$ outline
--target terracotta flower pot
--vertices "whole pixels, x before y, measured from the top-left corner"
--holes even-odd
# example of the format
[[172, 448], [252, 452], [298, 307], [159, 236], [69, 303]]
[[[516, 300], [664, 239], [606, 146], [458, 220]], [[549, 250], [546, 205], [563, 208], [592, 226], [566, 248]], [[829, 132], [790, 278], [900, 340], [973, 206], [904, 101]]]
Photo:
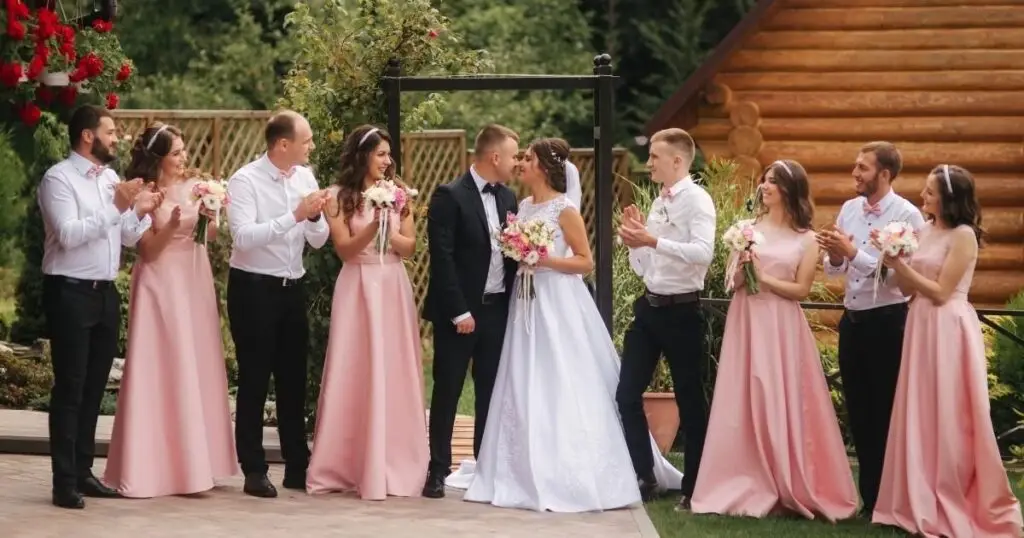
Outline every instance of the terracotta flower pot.
[[663, 455], [668, 453], [676, 437], [680, 423], [677, 404], [673, 393], [651, 392], [645, 392], [643, 401], [645, 413], [650, 430], [659, 449]]

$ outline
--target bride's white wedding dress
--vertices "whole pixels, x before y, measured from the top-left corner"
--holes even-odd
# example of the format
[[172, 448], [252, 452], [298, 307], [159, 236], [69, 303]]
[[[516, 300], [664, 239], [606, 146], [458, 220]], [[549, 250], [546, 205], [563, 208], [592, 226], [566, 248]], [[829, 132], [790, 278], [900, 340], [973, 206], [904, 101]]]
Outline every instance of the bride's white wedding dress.
[[[591, 295], [579, 276], [538, 267], [534, 279], [535, 297], [527, 303], [514, 297], [478, 462], [462, 462], [461, 468], [446, 479], [446, 486], [466, 490], [463, 499], [505, 507], [558, 512], [598, 511], [625, 507], [641, 502], [637, 481], [625, 441], [615, 401], [620, 366], [619, 358]], [[553, 256], [564, 256], [568, 249], [559, 225], [559, 213], [568, 206], [576, 207], [564, 195], [542, 204], [533, 204], [529, 197], [520, 204], [520, 220], [543, 219], [556, 229]], [[660, 486], [678, 490], [683, 475], [657, 453], [655, 473]], [[652, 437], [652, 450], [658, 452]]]

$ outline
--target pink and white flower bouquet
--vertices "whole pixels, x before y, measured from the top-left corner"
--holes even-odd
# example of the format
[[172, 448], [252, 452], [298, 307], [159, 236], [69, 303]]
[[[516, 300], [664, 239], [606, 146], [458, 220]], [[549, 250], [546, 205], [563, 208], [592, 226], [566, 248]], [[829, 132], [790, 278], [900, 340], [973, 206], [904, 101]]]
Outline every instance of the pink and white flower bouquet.
[[199, 202], [200, 208], [198, 219], [194, 229], [194, 239], [196, 243], [205, 245], [207, 241], [207, 232], [210, 219], [214, 218], [215, 226], [219, 229], [221, 212], [230, 204], [230, 198], [227, 189], [227, 183], [221, 180], [210, 177], [204, 177], [194, 184], [191, 191], [192, 202]]
[[378, 252], [382, 260], [387, 249], [390, 217], [392, 213], [400, 215], [404, 207], [419, 194], [417, 190], [404, 188], [391, 179], [381, 179], [363, 193], [364, 206], [367, 211], [381, 211], [376, 239]]
[[[894, 221], [889, 223], [880, 230], [871, 230], [870, 237], [872, 243], [879, 251], [882, 256], [901, 258], [909, 258], [919, 249], [918, 232], [908, 222], [900, 221]], [[877, 297], [877, 290], [880, 280], [887, 276], [888, 269], [880, 258], [877, 263], [878, 268], [874, 274], [873, 297]]]
[[497, 234], [497, 241], [503, 255], [519, 263], [519, 277], [516, 296], [527, 311], [527, 330], [529, 333], [532, 322], [530, 303], [536, 295], [533, 281], [536, 265], [543, 259], [547, 258], [554, 245], [555, 230], [551, 225], [541, 219], [520, 220], [514, 213], [508, 212], [506, 222], [506, 227]]
[[[745, 252], [752, 253], [755, 246], [764, 244], [765, 240], [763, 234], [754, 228], [754, 221], [750, 219], [744, 219], [733, 224], [723, 233], [722, 242], [734, 253], [733, 260], [726, 272], [726, 287], [727, 291], [732, 289], [733, 278], [738, 267], [740, 255]], [[759, 293], [759, 283], [752, 261], [743, 261], [740, 266], [744, 272], [745, 285], [748, 293], [753, 294]]]

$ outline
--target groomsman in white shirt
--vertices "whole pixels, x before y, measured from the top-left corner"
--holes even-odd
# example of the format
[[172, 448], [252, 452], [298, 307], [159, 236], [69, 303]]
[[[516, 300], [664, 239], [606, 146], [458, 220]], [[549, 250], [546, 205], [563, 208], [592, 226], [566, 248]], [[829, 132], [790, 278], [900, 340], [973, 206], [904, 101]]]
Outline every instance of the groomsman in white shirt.
[[271, 374], [274, 379], [279, 436], [285, 465], [284, 488], [305, 490], [305, 477], [310, 455], [305, 436], [305, 406], [309, 336], [307, 298], [302, 281], [305, 271], [303, 264], [304, 243], [318, 250], [326, 243], [330, 231], [321, 210], [329, 196], [329, 191], [320, 189], [312, 171], [305, 166], [314, 147], [312, 130], [306, 119], [293, 111], [283, 111], [271, 117], [265, 129], [266, 153], [237, 171], [229, 181], [228, 190], [231, 199], [228, 220], [233, 242], [227, 296], [227, 310], [238, 363], [238, 383], [235, 438], [239, 462], [245, 475], [244, 492], [255, 497], [277, 497], [277, 491], [266, 475], [268, 468], [263, 447], [263, 418]]
[[859, 465], [859, 486], [863, 503], [862, 514], [871, 515], [878, 493], [892, 408], [900, 367], [905, 322], [908, 310], [907, 299], [890, 279], [881, 281], [874, 299], [873, 287], [875, 272], [880, 267], [878, 250], [872, 245], [869, 233], [895, 221], [906, 221], [919, 231], [924, 223], [923, 215], [913, 204], [895, 193], [891, 186], [902, 169], [902, 158], [897, 148], [889, 142], [873, 142], [864, 146], [857, 157], [853, 173], [857, 197], [843, 204], [835, 224], [818, 233], [817, 239], [825, 254], [824, 266], [827, 275], [845, 274], [844, 313], [839, 324], [839, 364], [850, 428]]
[[644, 500], [649, 500], [659, 486], [653, 472], [654, 462], [642, 397], [663, 354], [668, 362], [685, 437], [685, 464], [680, 507], [688, 510], [698, 472], [707, 428], [708, 412], [702, 384], [706, 357], [704, 347], [705, 326], [700, 303], [700, 295], [709, 266], [712, 262], [716, 223], [716, 211], [710, 195], [690, 178], [689, 171], [695, 152], [693, 139], [682, 129], [667, 129], [652, 135], [648, 163], [652, 181], [662, 186], [660, 195], [653, 203], [647, 221], [635, 206], [627, 206], [619, 235], [623, 243], [630, 248], [629, 264], [645, 283], [646, 291], [634, 304], [634, 320], [625, 335], [620, 379], [616, 396], [627, 443]]
[[151, 224], [151, 211], [163, 201], [160, 193], [143, 188], [141, 178], [123, 182], [107, 165], [115, 160], [116, 126], [107, 109], [86, 105], [74, 111], [68, 126], [72, 154], [46, 171], [36, 193], [44, 221], [43, 306], [50, 341], [54, 382], [50, 398], [49, 429], [53, 480], [52, 503], [60, 508], [84, 509], [83, 495], [95, 497], [118, 497], [117, 492], [103, 484], [92, 472], [98, 414], [112, 364], [117, 351], [120, 325], [120, 297], [114, 284], [119, 268], [122, 245], [133, 247]]

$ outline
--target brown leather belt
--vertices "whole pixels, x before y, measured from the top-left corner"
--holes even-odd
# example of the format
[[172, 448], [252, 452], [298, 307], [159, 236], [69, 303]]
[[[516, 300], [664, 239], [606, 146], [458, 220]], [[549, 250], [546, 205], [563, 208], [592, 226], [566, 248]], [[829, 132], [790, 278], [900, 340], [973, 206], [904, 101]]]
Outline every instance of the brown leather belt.
[[646, 289], [645, 294], [646, 299], [652, 307], [662, 307], [680, 304], [699, 303], [700, 299], [699, 292], [692, 292], [668, 295], [656, 294]]

